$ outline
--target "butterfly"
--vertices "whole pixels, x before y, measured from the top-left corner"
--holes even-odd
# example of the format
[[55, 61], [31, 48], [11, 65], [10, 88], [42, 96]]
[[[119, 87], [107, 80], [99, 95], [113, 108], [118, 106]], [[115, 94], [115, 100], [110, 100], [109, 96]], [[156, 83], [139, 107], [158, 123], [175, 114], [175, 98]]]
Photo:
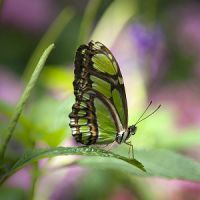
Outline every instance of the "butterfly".
[[125, 143], [133, 148], [131, 143], [127, 141], [131, 136], [135, 134], [137, 129], [136, 124], [145, 119], [156, 111], [158, 108], [152, 113], [143, 119], [141, 121], [141, 118], [151, 104], [151, 102], [139, 119], [134, 125], [128, 126], [128, 112], [126, 96], [123, 78], [118, 64], [116, 60], [109, 49], [99, 42], [90, 41], [88, 44], [81, 45], [77, 50], [75, 58], [74, 82], [73, 83], [74, 88], [75, 102], [72, 107], [72, 111], [69, 115], [70, 121], [70, 126], [72, 130], [72, 134], [77, 142], [85, 145], [100, 144], [110, 144], [116, 142], [119, 144]]

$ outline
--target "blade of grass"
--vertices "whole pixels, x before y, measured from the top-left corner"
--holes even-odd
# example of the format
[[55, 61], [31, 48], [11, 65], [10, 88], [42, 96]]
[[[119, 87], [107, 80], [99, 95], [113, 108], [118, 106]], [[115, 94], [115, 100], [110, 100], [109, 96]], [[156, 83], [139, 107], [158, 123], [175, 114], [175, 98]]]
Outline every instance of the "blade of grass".
[[29, 198], [30, 200], [34, 200], [35, 192], [37, 183], [40, 173], [39, 165], [38, 161], [32, 164], [32, 182], [31, 187], [29, 193]]
[[36, 61], [37, 61], [44, 50], [44, 49], [52, 43], [54, 43], [66, 26], [69, 23], [73, 16], [74, 15], [72, 10], [68, 8], [65, 8], [59, 15], [42, 38], [38, 44], [32, 55], [29, 60], [23, 75], [22, 78], [22, 79], [25, 83], [30, 77], [34, 69], [35, 64], [36, 66]]
[[112, 2], [103, 15], [99, 21], [97, 25], [92, 34], [91, 39], [95, 41], [100, 41], [105, 44], [109, 47], [113, 44], [119, 34], [130, 19], [134, 16], [136, 9], [136, 2], [127, 0], [121, 1], [122, 0], [117, 0]]
[[93, 23], [99, 7], [102, 0], [98, 0], [94, 1], [95, 0], [90, 0], [88, 3], [86, 8], [85, 11], [82, 22], [81, 23], [79, 34], [78, 43], [78, 45], [82, 43], [84, 43], [89, 39], [89, 35], [92, 28]]
[[12, 117], [8, 126], [5, 142], [4, 142], [1, 153], [1, 160], [3, 160], [4, 159], [7, 146], [12, 136], [18, 121], [24, 107], [29, 97], [32, 90], [36, 84], [36, 83], [46, 61], [46, 60], [48, 57], [54, 46], [54, 44], [51, 44], [44, 52], [41, 57], [38, 63], [35, 68], [35, 69], [27, 85], [19, 101]]

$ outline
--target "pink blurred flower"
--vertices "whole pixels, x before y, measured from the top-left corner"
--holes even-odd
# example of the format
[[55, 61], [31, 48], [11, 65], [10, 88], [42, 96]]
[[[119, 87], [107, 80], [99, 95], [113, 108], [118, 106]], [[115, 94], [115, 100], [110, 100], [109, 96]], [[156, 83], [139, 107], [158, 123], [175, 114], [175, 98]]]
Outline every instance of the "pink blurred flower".
[[7, 0], [5, 1], [4, 2], [3, 7], [1, 15], [1, 22], [5, 23], [6, 24], [12, 24], [16, 26], [17, 27], [24, 28], [30, 31], [34, 31], [43, 30], [52, 20], [53, 15], [54, 17], [55, 11], [55, 6], [51, 0], [22, 0]]
[[131, 191], [125, 188], [118, 188], [116, 191], [112, 192], [112, 197], [108, 199], [111, 200], [135, 200], [137, 199]]
[[200, 4], [190, 3], [191, 4], [187, 4], [175, 10], [177, 18], [176, 22], [177, 26], [175, 27], [177, 39], [183, 50], [190, 54], [192, 53], [193, 54], [199, 55], [200, 51], [200, 33], [199, 35], [200, 29], [200, 11], [199, 13], [200, 8]]
[[[170, 199], [177, 200], [199, 200], [200, 194], [200, 183], [196, 182], [189, 181], [183, 180], [170, 180], [158, 178], [146, 178], [147, 182], [151, 188], [151, 189], [155, 191], [155, 192], [154, 196], [158, 199], [163, 200], [172, 200]], [[153, 189], [157, 188], [156, 189], [156, 190]]]
[[158, 73], [160, 78], [165, 71], [164, 68], [166, 64], [166, 51], [165, 36], [160, 26], [152, 26], [146, 25], [142, 23], [134, 23], [130, 28], [130, 33], [133, 43], [135, 43], [141, 61], [143, 65], [151, 69], [147, 70], [150, 75], [151, 73], [151, 78], [154, 79], [159, 77], [157, 77]]
[[31, 178], [30, 167], [26, 167], [22, 169], [13, 175], [7, 180], [5, 184], [11, 187], [21, 188], [28, 191], [30, 189], [31, 183]]
[[163, 102], [163, 105], [167, 103], [172, 105], [175, 110], [177, 114], [177, 125], [183, 128], [190, 126], [200, 126], [200, 100], [199, 102], [200, 96], [200, 90], [198, 86], [195, 82], [187, 82], [184, 84], [178, 85], [169, 85], [165, 87], [162, 87], [160, 91], [155, 91], [155, 94], [151, 93], [151, 100], [152, 98], [154, 102]]
[[75, 193], [74, 192], [76, 191], [77, 185], [81, 176], [85, 170], [83, 168], [76, 166], [78, 167], [72, 167], [68, 169], [68, 173], [67, 174], [64, 178], [57, 186], [53, 192], [50, 198], [50, 200], [65, 200], [66, 198], [66, 196], [68, 200], [73, 200], [74, 198]]
[[173, 200], [181, 200], [185, 199], [194, 200], [198, 200], [200, 197], [200, 183], [198, 183], [187, 181], [174, 181], [174, 184], [179, 185], [179, 187], [173, 196], [174, 196]]

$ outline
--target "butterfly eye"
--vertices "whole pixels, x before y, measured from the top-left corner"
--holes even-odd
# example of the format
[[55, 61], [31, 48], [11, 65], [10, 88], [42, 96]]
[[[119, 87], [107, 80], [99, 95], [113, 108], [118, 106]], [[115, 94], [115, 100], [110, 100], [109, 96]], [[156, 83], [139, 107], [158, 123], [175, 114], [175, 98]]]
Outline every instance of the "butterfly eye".
[[136, 133], [137, 127], [134, 125], [133, 125], [128, 128], [129, 134], [130, 132], [132, 136], [133, 135]]

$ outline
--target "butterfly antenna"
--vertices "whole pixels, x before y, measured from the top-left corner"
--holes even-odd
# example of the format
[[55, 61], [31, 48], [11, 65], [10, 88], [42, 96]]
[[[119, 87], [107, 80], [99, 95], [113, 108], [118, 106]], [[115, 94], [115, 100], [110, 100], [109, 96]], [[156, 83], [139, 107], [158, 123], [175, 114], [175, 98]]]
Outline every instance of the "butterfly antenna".
[[[142, 119], [141, 118], [140, 116], [139, 121], [138, 119], [135, 125], [146, 119], [152, 115], [156, 112], [157, 112], [158, 108], [159, 110], [161, 106], [160, 104], [154, 111]], [[145, 111], [142, 115], [143, 116], [146, 111], [149, 107], [151, 105], [152, 101], [151, 101], [149, 105]], [[141, 119], [141, 120], [140, 121], [140, 119]]]
[[139, 123], [140, 120], [144, 115], [150, 106], [151, 106], [152, 102], [151, 100], [149, 104], [146, 108], [145, 111], [144, 111], [136, 122], [135, 125], [138, 123]]

